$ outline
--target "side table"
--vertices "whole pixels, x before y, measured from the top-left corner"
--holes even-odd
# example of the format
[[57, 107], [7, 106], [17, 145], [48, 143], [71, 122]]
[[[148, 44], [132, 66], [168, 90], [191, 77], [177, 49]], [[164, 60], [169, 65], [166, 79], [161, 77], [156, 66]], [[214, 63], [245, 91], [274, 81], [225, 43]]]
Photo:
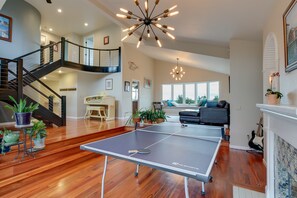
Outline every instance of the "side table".
[[[24, 148], [23, 153], [23, 160], [26, 155], [28, 156], [30, 155], [34, 157], [35, 159], [34, 153], [29, 151], [27, 148], [27, 143], [26, 138], [27, 140], [26, 136], [27, 134], [26, 129], [32, 128], [33, 126], [33, 124], [28, 124], [30, 125], [15, 125], [15, 129], [16, 128], [23, 131], [23, 150]], [[30, 136], [30, 148], [32, 151], [32, 139]]]

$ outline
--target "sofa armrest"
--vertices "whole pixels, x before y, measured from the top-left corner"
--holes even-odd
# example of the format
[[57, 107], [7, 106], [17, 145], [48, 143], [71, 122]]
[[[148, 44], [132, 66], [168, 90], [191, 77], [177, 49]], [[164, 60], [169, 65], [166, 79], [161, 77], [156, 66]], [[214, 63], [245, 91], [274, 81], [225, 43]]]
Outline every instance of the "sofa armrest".
[[213, 108], [201, 107], [200, 110], [200, 122], [202, 123], [219, 124], [229, 124], [229, 113], [228, 108]]

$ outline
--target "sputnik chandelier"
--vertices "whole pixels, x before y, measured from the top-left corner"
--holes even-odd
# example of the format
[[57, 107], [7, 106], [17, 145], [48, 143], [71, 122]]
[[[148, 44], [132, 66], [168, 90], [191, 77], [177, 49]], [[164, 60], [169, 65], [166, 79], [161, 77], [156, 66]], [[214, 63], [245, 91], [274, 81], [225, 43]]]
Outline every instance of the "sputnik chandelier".
[[182, 67], [180, 66], [179, 68], [178, 64], [179, 58], [177, 58], [177, 63], [175, 67], [174, 67], [170, 73], [171, 76], [172, 74], [172, 78], [176, 80], [181, 80], [181, 79], [185, 74], [185, 73]]
[[162, 45], [153, 28], [154, 27], [158, 29], [170, 37], [170, 38], [175, 39], [175, 37], [167, 31], [169, 30], [173, 31], [175, 29], [174, 28], [166, 25], [162, 25], [158, 23], [156, 23], [162, 19], [162, 18], [166, 18], [177, 14], [180, 12], [176, 11], [172, 12], [177, 6], [177, 5], [165, 10], [161, 13], [155, 16], [152, 16], [153, 13], [160, 0], [156, 0], [153, 8], [150, 13], [149, 11], [148, 4], [149, 4], [148, 0], [145, 0], [144, 7], [145, 5], [145, 9], [143, 12], [143, 10], [139, 4], [139, 0], [134, 0], [134, 2], [139, 9], [142, 15], [143, 16], [140, 16], [129, 11], [125, 9], [121, 8], [119, 10], [126, 14], [117, 14], [117, 17], [136, 20], [138, 22], [129, 28], [123, 30], [123, 32], [129, 31], [128, 32], [128, 33], [122, 40], [122, 41], [133, 34], [134, 32], [142, 27], [143, 27], [143, 29], [137, 45], [137, 49], [139, 47], [145, 32], [147, 33], [147, 37], [150, 38], [150, 33], [152, 32], [160, 48]]

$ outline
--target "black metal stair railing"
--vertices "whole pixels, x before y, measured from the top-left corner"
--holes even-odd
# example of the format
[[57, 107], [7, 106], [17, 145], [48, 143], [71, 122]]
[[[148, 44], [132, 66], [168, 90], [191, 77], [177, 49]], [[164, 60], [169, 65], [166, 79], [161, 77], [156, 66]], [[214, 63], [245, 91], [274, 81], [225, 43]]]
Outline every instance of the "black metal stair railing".
[[[61, 43], [62, 49], [65, 49], [63, 66], [64, 65], [71, 68], [83, 70], [85, 71], [96, 72], [112, 73], [121, 71], [121, 47], [114, 49], [101, 49], [91, 48], [79, 45], [70, 41], [68, 41], [62, 38]], [[63, 54], [62, 57], [63, 59]]]
[[[19, 99], [25, 96], [29, 98], [31, 101], [40, 103], [41, 108], [40, 112], [50, 119], [57, 119], [61, 118], [57, 125], [61, 126], [66, 124], [66, 96], [61, 96], [39, 79], [62, 66], [86, 71], [112, 73], [121, 71], [121, 48], [113, 49], [97, 49], [85, 47], [65, 40], [63, 37], [61, 41], [44, 46], [37, 50], [11, 60], [0, 57], [0, 100], [1, 98], [1, 93], [5, 92], [7, 99], [7, 93], [12, 90], [16, 93], [15, 96]], [[53, 114], [46, 115], [47, 110]]]
[[[36, 118], [41, 119], [48, 123], [53, 123], [58, 126], [62, 126], [66, 125], [66, 96], [61, 96], [40, 80], [30, 72], [24, 68], [23, 69], [21, 58], [17, 61], [4, 59], [1, 59], [1, 68], [6, 67], [5, 72], [6, 76], [8, 76], [7, 72], [8, 73], [18, 79], [18, 81], [4, 82], [1, 81], [1, 85], [5, 86], [6, 93], [2, 90], [5, 96], [0, 97], [3, 101], [9, 102], [7, 95], [12, 95], [18, 99], [23, 98], [27, 98], [27, 101], [30, 102], [39, 103], [40, 105], [39, 109], [32, 114]], [[17, 73], [7, 68], [7, 62], [9, 62], [11, 67], [14, 63], [16, 68]], [[24, 75], [27, 78], [23, 78]], [[3, 75], [0, 76], [3, 77]]]

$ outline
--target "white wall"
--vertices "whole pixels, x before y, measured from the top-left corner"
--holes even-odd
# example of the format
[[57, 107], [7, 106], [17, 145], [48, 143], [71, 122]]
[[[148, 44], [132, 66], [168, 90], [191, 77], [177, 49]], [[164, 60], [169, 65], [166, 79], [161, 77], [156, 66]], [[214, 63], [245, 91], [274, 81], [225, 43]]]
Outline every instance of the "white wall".
[[[1, 10], [1, 14], [7, 15], [12, 18], [12, 42], [8, 42], [6, 41], [0, 40], [0, 57], [12, 59], [33, 51], [39, 49], [40, 43], [40, 30], [41, 16], [38, 10], [28, 3], [22, 0], [23, 1], [7, 1], [4, 5]], [[25, 62], [31, 65], [39, 62], [39, 56], [31, 56], [29, 61], [25, 59]], [[30, 64], [32, 62], [34, 63]]]
[[285, 73], [285, 69], [284, 46], [283, 23], [283, 19], [282, 17], [288, 5], [290, 4], [291, 0], [283, 0], [281, 1], [277, 1], [277, 5], [275, 7], [273, 11], [272, 9], [271, 15], [268, 20], [264, 27], [263, 36], [264, 43], [265, 41], [270, 32], [272, 32], [276, 35], [278, 47], [279, 54], [279, 58], [280, 86], [280, 91], [284, 96], [281, 100], [281, 104], [297, 105], [297, 70], [287, 73]]
[[154, 89], [155, 87], [154, 96], [154, 101], [161, 101], [162, 97], [162, 89], [161, 84], [173, 83], [171, 84], [178, 83], [203, 82], [212, 81], [219, 81], [220, 85], [220, 100], [224, 100], [229, 101], [229, 86], [228, 75], [196, 68], [192, 67], [189, 67], [181, 65], [186, 73], [184, 77], [179, 81], [174, 80], [169, 73], [172, 69], [174, 65], [174, 64], [162, 61], [155, 61], [154, 72], [155, 84]]
[[230, 126], [231, 136], [231, 147], [238, 148], [248, 147], [248, 140], [247, 135], [250, 135], [252, 130], [256, 129], [256, 124], [259, 120], [260, 116], [260, 110], [256, 106], [257, 103], [261, 103], [262, 99], [263, 90], [262, 85], [262, 44], [258, 42], [247, 41], [239, 40], [232, 40], [230, 43], [230, 75], [231, 89], [230, 98], [231, 110], [230, 114], [231, 122]]
[[[77, 118], [77, 91], [78, 90], [74, 91], [61, 91], [58, 93], [62, 96], [66, 96], [66, 117], [69, 118]], [[59, 82], [59, 87], [60, 89], [69, 88], [75, 88], [77, 89], [77, 79], [78, 79], [77, 74], [76, 72], [70, 72], [72, 73], [62, 74], [60, 79]]]
[[[135, 80], [140, 82], [139, 91], [139, 109], [143, 108], [144, 109], [148, 109], [152, 107], [155, 83], [154, 74], [154, 69], [155, 61], [151, 58], [138, 51], [135, 44], [130, 45], [128, 44], [123, 44], [122, 49], [122, 53], [123, 57], [122, 62], [122, 70], [123, 78], [121, 84], [121, 90], [123, 90], [123, 85], [124, 81], [129, 81], [130, 83]], [[131, 89], [130, 92], [123, 92], [122, 109], [122, 116], [132, 111]], [[128, 61], [134, 62], [139, 68], [134, 71], [129, 69]], [[152, 83], [151, 88], [144, 88], [144, 78], [150, 79]]]

